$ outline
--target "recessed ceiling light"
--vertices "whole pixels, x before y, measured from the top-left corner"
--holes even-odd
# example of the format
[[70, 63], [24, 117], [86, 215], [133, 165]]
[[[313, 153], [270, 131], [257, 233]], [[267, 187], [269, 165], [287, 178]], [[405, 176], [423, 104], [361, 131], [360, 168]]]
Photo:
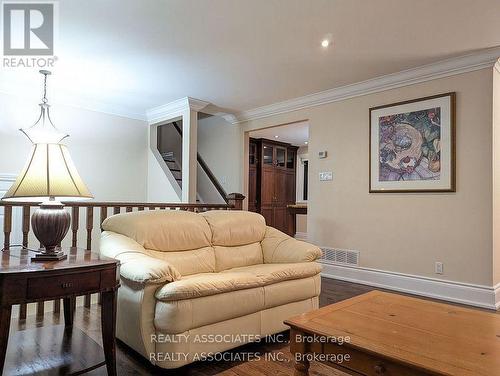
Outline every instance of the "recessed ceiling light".
[[280, 137], [277, 135], [273, 136], [277, 139]]
[[323, 48], [327, 48], [330, 44], [330, 41], [327, 39], [323, 39], [321, 43], [321, 45]]

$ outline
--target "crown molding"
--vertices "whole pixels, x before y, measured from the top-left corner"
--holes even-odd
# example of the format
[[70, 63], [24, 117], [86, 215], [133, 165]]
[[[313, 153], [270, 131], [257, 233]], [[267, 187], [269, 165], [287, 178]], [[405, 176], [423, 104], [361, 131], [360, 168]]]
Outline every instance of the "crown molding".
[[57, 100], [57, 97], [54, 101], [55, 105], [56, 104], [72, 107], [105, 114], [115, 116], [147, 122], [147, 119], [145, 113], [139, 110], [135, 111], [126, 106], [111, 104], [97, 101], [81, 98], [74, 98], [74, 100], [65, 99], [63, 100]]
[[235, 115], [235, 123], [240, 123], [312, 107], [379, 92], [415, 84], [492, 67], [496, 65], [496, 69], [500, 69], [500, 64], [498, 60], [500, 56], [500, 47], [493, 48], [466, 55], [444, 60], [434, 63], [378, 77], [364, 81], [323, 91], [241, 112]]
[[209, 103], [201, 100], [189, 97], [184, 97], [166, 104], [150, 109], [146, 111], [146, 118], [149, 123], [152, 124], [171, 119], [177, 117], [187, 110], [192, 110], [198, 112], [209, 105]]
[[219, 116], [223, 118], [224, 120], [233, 125], [235, 125], [239, 123], [238, 119], [234, 114], [226, 113], [219, 113], [214, 115]]
[[[58, 105], [76, 108], [125, 118], [143, 121], [147, 120], [144, 112], [139, 109], [132, 109], [128, 106], [124, 106], [91, 99], [86, 97], [79, 96], [69, 92], [61, 90], [50, 97], [51, 106]], [[11, 97], [23, 99], [28, 103], [39, 103], [38, 92], [31, 94], [33, 89], [31, 86], [20, 84], [13, 85], [13, 84], [0, 79], [0, 93]]]

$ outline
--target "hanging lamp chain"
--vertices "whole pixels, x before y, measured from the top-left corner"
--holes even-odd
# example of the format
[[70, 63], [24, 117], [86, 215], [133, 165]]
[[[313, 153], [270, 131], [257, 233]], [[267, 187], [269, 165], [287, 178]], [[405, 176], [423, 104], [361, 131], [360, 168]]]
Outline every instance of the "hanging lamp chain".
[[44, 75], [44, 83], [43, 96], [43, 100], [42, 98], [43, 103], [47, 103], [48, 101], [47, 96], [46, 98], [47, 88], [47, 75]]
[[50, 71], [44, 70], [40, 70], [39, 72], [44, 75], [44, 79], [43, 94], [42, 102], [45, 104], [49, 103], [48, 102], [47, 95], [47, 78], [51, 73]]

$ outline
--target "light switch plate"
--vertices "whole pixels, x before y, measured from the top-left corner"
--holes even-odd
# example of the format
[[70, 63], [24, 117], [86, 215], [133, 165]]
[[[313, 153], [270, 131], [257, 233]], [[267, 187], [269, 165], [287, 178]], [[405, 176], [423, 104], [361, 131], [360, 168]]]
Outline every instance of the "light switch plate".
[[321, 172], [320, 171], [319, 176], [320, 181], [329, 181], [333, 180], [333, 173], [331, 172]]

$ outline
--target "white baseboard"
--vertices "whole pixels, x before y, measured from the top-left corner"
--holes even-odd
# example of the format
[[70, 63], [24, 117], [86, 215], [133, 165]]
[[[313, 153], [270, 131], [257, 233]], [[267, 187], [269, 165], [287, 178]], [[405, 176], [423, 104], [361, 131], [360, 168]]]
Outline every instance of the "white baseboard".
[[489, 286], [470, 284], [405, 274], [373, 269], [358, 267], [353, 267], [329, 264], [323, 263], [323, 269], [322, 276], [325, 277], [382, 288], [402, 292], [459, 303], [484, 308], [496, 310], [500, 308], [500, 283], [495, 286]]
[[500, 283], [499, 283], [493, 287], [494, 291], [495, 299], [495, 306], [497, 310], [500, 309]]

